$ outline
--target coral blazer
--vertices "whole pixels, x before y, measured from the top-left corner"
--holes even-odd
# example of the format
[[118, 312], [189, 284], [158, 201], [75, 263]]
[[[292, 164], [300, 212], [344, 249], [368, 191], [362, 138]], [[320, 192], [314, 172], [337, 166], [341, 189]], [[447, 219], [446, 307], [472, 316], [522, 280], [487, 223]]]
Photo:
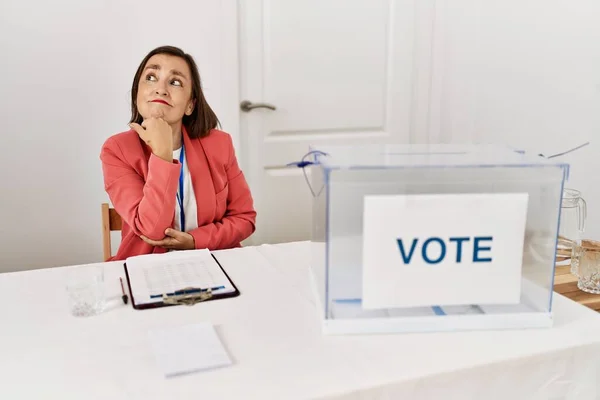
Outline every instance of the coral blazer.
[[[103, 145], [100, 156], [102, 163], [105, 189], [115, 209], [123, 219], [122, 240], [117, 253], [111, 260], [122, 260], [131, 256], [154, 253], [165, 253], [165, 249], [149, 245], [141, 239], [142, 235], [154, 240], [164, 239], [166, 229], [174, 226], [175, 207], [181, 166], [178, 160], [168, 162], [154, 155], [149, 146], [142, 141], [133, 129], [110, 137]], [[222, 131], [212, 130], [208, 136], [200, 139], [190, 139], [184, 127], [183, 142], [197, 204], [198, 228], [188, 232], [194, 237], [196, 248], [213, 250], [240, 247], [240, 242], [254, 233], [256, 215], [250, 190], [243, 174], [238, 165], [231, 137]]]

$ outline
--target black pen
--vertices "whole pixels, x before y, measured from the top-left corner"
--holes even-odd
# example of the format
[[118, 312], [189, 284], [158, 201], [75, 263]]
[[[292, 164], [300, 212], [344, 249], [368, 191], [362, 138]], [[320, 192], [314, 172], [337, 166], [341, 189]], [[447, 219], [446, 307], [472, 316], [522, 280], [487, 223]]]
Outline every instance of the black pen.
[[120, 283], [122, 291], [122, 299], [124, 304], [127, 304], [128, 302], [128, 297], [125, 293], [122, 279], [120, 276]]

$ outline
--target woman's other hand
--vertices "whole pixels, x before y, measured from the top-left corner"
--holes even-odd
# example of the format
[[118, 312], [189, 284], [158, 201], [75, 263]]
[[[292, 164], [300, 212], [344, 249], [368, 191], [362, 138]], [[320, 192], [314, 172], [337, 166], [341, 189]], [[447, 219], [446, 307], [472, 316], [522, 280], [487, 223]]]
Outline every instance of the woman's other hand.
[[167, 249], [184, 250], [188, 250], [195, 249], [195, 242], [193, 236], [189, 233], [178, 231], [174, 229], [168, 228], [165, 232], [166, 237], [161, 240], [155, 241], [150, 239], [144, 236], [140, 236], [146, 243], [156, 247], [161, 247]]

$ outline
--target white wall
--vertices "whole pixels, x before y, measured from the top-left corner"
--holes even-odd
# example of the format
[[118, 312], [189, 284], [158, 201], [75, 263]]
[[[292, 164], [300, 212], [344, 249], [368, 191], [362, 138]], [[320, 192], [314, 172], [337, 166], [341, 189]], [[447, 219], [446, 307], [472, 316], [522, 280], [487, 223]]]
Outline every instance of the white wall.
[[567, 186], [581, 190], [588, 203], [588, 222], [587, 237], [600, 239], [600, 188], [597, 177], [600, 166], [600, 64], [600, 2], [596, 0], [502, 0], [456, 0], [435, 2], [434, 40], [432, 54], [431, 108], [429, 112], [429, 140], [447, 142], [481, 141], [505, 143], [546, 154], [565, 150], [587, 141], [592, 142], [589, 146], [561, 159], [571, 164], [571, 177]]
[[198, 63], [207, 97], [220, 118], [224, 129], [232, 134], [236, 146], [239, 141], [237, 34], [236, 2], [232, 0], [111, 1], [93, 0], [57, 0], [50, 2], [27, 0], [4, 0], [0, 5], [0, 78], [0, 140], [2, 152], [0, 159], [0, 272], [102, 261], [100, 203], [109, 200], [104, 191], [99, 153], [102, 143], [111, 135], [127, 129], [130, 87], [137, 65], [148, 51], [157, 46], [168, 44], [177, 46], [192, 54]]
[[[0, 167], [0, 271], [6, 271], [99, 261], [102, 257], [99, 204], [108, 199], [103, 189], [99, 151], [106, 137], [125, 129], [129, 116], [129, 91], [135, 68], [148, 50], [163, 44], [174, 44], [196, 56], [207, 95], [225, 127], [239, 144], [237, 17], [235, 0], [126, 1], [122, 0], [57, 0], [50, 2], [27, 0], [5, 0], [0, 3], [0, 76], [3, 80], [0, 89], [1, 146]], [[477, 140], [503, 142], [530, 149], [559, 150], [589, 139], [593, 145], [565, 159], [573, 164], [570, 186], [583, 190], [589, 204], [588, 237], [600, 238], [600, 189], [595, 183], [595, 174], [600, 168], [600, 157], [596, 157], [600, 142], [600, 3], [596, 0], [453, 0], [416, 0], [416, 44], [412, 133], [419, 141], [460, 142]]]

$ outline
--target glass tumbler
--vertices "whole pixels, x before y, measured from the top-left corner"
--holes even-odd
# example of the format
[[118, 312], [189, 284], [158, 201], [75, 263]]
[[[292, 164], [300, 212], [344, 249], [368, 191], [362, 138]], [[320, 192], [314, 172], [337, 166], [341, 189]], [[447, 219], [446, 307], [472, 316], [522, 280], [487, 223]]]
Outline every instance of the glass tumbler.
[[582, 240], [581, 244], [577, 247], [575, 257], [578, 261], [578, 288], [583, 291], [595, 294], [600, 294], [600, 242], [589, 240]]
[[89, 265], [85, 266], [75, 267], [67, 273], [67, 282], [66, 287], [70, 308], [72, 315], [80, 317], [92, 316], [99, 314], [104, 310], [105, 304], [104, 281], [104, 271], [102, 265]]

